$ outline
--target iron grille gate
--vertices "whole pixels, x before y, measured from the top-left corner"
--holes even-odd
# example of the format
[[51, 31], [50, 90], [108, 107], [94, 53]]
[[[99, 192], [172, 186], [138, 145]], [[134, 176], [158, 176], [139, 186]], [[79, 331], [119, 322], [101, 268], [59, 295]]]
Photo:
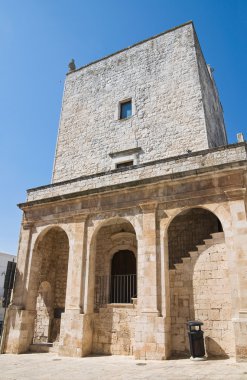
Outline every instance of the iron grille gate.
[[130, 274], [126, 275], [122, 275], [102, 276], [96, 276], [95, 283], [95, 307], [98, 308], [104, 304], [113, 303], [132, 303], [132, 298], [137, 298], [137, 287], [136, 274]]

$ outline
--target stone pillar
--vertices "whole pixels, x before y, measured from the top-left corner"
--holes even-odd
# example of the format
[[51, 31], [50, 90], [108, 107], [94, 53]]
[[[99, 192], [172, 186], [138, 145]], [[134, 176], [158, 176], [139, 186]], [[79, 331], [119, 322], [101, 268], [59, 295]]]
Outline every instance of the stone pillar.
[[8, 353], [22, 353], [27, 351], [32, 340], [32, 327], [34, 323], [35, 313], [36, 312], [25, 310], [25, 304], [27, 293], [27, 280], [30, 257], [30, 249], [33, 230], [32, 224], [27, 223], [24, 221], [21, 228], [18, 252], [16, 274], [12, 301], [7, 311], [5, 320], [2, 343], [2, 351]]
[[230, 190], [225, 192], [227, 196], [230, 210], [231, 220], [231, 228], [225, 232], [226, 243], [228, 248], [228, 259], [232, 290], [233, 322], [235, 335], [236, 353], [236, 358], [238, 361], [242, 360], [247, 361], [247, 282], [247, 220], [245, 199], [246, 193], [246, 189], [238, 189], [234, 190]]
[[168, 239], [168, 228], [167, 226], [170, 219], [166, 214], [160, 221], [160, 247], [161, 257], [160, 261], [161, 265], [161, 287], [160, 291], [161, 301], [161, 315], [163, 316], [165, 325], [165, 350], [166, 358], [169, 358], [171, 350], [171, 316], [170, 293], [169, 268], [169, 262]]
[[87, 240], [87, 223], [86, 225], [87, 216], [81, 216], [71, 223], [70, 247], [68, 267], [67, 283], [65, 309], [65, 313], [62, 314], [61, 325], [61, 337], [59, 345], [59, 354], [66, 356], [79, 356], [79, 357], [87, 355], [91, 352], [92, 340], [91, 316], [83, 314], [83, 299], [85, 279], [85, 260]]
[[156, 231], [157, 225], [156, 214], [157, 202], [151, 202], [149, 203], [141, 204], [140, 206], [143, 212], [142, 229], [142, 236], [138, 236], [138, 271], [137, 275], [138, 297], [138, 303], [139, 315], [136, 319], [134, 355], [136, 359], [165, 359], [165, 345], [164, 320], [157, 309], [157, 244]]

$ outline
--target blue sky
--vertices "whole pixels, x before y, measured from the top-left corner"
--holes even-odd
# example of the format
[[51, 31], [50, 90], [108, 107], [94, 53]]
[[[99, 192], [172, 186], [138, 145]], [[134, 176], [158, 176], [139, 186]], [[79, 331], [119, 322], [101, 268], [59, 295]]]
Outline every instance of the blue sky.
[[106, 55], [192, 19], [194, 23], [206, 60], [215, 70], [215, 77], [224, 109], [226, 125], [230, 144], [236, 141], [236, 133], [243, 131], [247, 137], [246, 97], [247, 81], [246, 77], [247, 57], [247, 0], [127, 0], [123, 1], [97, 0], [86, 1], [82, 0], [0, 0], [0, 74], [1, 78], [0, 95], [0, 175], [0, 251], [17, 254], [18, 239], [21, 217], [21, 213], [16, 204], [25, 201], [25, 189], [50, 183], [64, 82], [68, 63], [73, 57], [78, 67]]

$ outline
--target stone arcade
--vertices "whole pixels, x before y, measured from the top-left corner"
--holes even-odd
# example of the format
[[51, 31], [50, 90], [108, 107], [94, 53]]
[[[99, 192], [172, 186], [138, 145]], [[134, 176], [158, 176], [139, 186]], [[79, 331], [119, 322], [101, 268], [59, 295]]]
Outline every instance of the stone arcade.
[[210, 67], [205, 63], [192, 22], [182, 25], [78, 69], [73, 66], [66, 79], [54, 166], [52, 184], [28, 190], [27, 201], [19, 205], [23, 212], [18, 258], [18, 267], [12, 303], [8, 310], [4, 349], [6, 353], [21, 353], [49, 346], [60, 354], [81, 357], [91, 353], [132, 355], [142, 359], [166, 359], [174, 355], [181, 356], [188, 355], [188, 342], [186, 334], [186, 322], [192, 318], [204, 321], [207, 355], [233, 356], [240, 360], [247, 359], [247, 274], [246, 145], [244, 141], [228, 145], [224, 125], [222, 110]]

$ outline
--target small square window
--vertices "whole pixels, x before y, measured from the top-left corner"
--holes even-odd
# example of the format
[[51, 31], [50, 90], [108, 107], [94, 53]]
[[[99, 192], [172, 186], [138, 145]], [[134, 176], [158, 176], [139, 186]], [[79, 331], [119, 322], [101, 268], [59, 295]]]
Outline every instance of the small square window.
[[124, 119], [128, 118], [132, 116], [132, 103], [130, 99], [129, 101], [128, 101], [121, 103], [120, 104], [120, 119]]

